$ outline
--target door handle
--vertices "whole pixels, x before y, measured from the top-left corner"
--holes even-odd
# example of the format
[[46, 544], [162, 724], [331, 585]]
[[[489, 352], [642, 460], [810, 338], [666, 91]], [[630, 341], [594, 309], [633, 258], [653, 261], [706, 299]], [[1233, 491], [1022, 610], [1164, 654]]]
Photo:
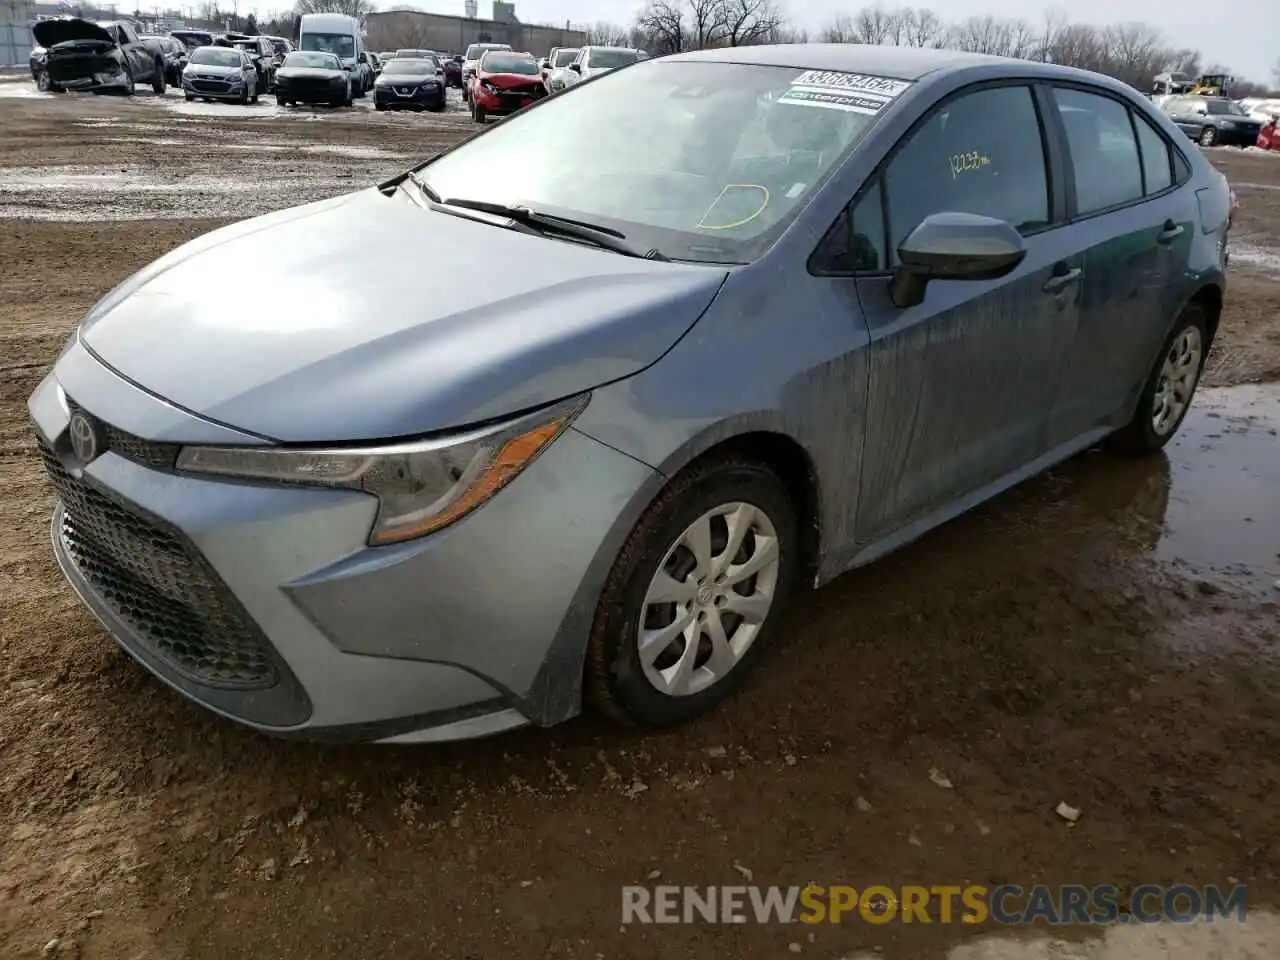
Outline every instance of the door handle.
[[1044, 292], [1055, 294], [1062, 291], [1068, 286], [1078, 281], [1082, 274], [1082, 268], [1074, 267], [1062, 273], [1058, 273], [1048, 279], [1044, 284], [1042, 288]]
[[1183, 233], [1185, 229], [1182, 225], [1176, 224], [1171, 220], [1167, 220], [1157, 238], [1157, 242], [1162, 245], [1167, 245], [1171, 243]]

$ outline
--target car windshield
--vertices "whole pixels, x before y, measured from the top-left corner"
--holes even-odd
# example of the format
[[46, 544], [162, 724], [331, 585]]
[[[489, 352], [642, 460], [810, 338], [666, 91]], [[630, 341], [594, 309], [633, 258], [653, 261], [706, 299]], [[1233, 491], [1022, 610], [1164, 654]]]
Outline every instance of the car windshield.
[[[727, 63], [650, 60], [602, 77], [508, 119], [428, 165], [420, 174], [441, 197], [518, 205], [607, 226], [674, 259], [724, 263], [749, 262], [765, 250], [871, 125], [877, 106], [906, 86], [903, 82], [782, 67]], [[627, 123], [617, 123], [617, 103], [627, 103]], [[871, 85], [890, 94], [862, 94]]]
[[594, 68], [604, 68], [613, 69], [625, 66], [636, 62], [638, 58], [636, 51], [632, 50], [594, 49], [589, 52], [589, 67]]
[[531, 57], [524, 57], [512, 54], [491, 52], [485, 54], [480, 61], [479, 68], [485, 72], [492, 73], [529, 75], [538, 75], [540, 71], [537, 62]]
[[300, 39], [300, 49], [306, 51], [315, 51], [331, 53], [341, 58], [351, 59], [355, 57], [355, 47], [354, 38], [348, 34], [314, 33], [305, 33]]
[[420, 75], [434, 71], [434, 61], [429, 58], [415, 58], [413, 59], [397, 59], [387, 62], [383, 71], [384, 75]]
[[509, 49], [509, 47], [502, 47], [486, 44], [472, 44], [467, 49], [465, 58], [468, 60], [478, 60], [487, 50], [500, 49]]
[[284, 60], [282, 66], [287, 67], [322, 69], [340, 69], [340, 63], [335, 55], [316, 52], [294, 52], [287, 55]]
[[1208, 113], [1212, 115], [1228, 115], [1243, 116], [1247, 115], [1235, 102], [1209, 100], [1204, 102]]
[[197, 49], [190, 54], [188, 62], [192, 64], [203, 65], [213, 65], [225, 67], [239, 67], [242, 62], [240, 53], [236, 50], [225, 48], [204, 47]]
[[576, 49], [567, 49], [558, 51], [552, 65], [557, 68], [567, 66], [575, 60], [579, 51]]

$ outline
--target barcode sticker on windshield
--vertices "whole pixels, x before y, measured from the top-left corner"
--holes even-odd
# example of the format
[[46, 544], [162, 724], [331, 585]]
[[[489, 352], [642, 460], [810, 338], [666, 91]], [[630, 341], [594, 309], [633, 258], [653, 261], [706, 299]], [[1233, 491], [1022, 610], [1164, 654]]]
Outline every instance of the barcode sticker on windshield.
[[779, 97], [779, 102], [844, 110], [875, 116], [895, 98], [911, 86], [910, 82], [889, 78], [832, 71], [809, 70], [804, 72], [792, 81], [790, 88]]

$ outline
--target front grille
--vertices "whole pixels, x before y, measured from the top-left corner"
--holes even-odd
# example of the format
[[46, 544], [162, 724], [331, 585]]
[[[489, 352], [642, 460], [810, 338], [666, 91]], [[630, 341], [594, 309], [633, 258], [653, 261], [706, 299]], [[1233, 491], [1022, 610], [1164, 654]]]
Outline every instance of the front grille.
[[228, 92], [230, 88], [230, 84], [225, 81], [221, 81], [201, 79], [194, 79], [191, 83], [193, 89], [200, 92], [217, 93], [223, 93]]
[[[175, 466], [181, 445], [147, 440], [102, 422], [107, 440], [106, 449], [120, 456], [142, 465], [158, 469], [171, 469]], [[68, 412], [73, 412], [80, 408], [68, 399]]]
[[58, 537], [70, 560], [110, 610], [131, 627], [148, 653], [190, 681], [207, 686], [231, 689], [262, 689], [276, 685], [279, 679], [266, 639], [195, 547], [176, 529], [105, 492], [85, 478], [73, 477], [42, 437], [37, 437], [41, 456], [63, 511]]
[[283, 86], [289, 93], [309, 97], [329, 97], [338, 93], [328, 80], [295, 80], [288, 80]]

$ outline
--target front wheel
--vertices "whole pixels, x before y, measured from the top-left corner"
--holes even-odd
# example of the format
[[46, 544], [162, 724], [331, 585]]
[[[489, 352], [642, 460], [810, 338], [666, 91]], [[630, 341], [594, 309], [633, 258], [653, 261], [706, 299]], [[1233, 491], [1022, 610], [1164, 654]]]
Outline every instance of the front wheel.
[[276, 94], [276, 102], [279, 107], [283, 107], [287, 106], [287, 102], [285, 97], [280, 94]]
[[133, 96], [135, 83], [132, 71], [126, 63], [123, 70], [125, 81], [123, 92], [125, 96]]
[[195, 98], [193, 94], [189, 93], [185, 93], [185, 98], [186, 102], [192, 102]]
[[1207, 317], [1202, 307], [1193, 304], [1184, 309], [1166, 340], [1145, 384], [1132, 420], [1109, 438], [1107, 445], [1116, 452], [1128, 455], [1145, 455], [1162, 449], [1174, 435], [1189, 410], [1206, 359], [1209, 340]]
[[674, 726], [705, 713], [735, 689], [772, 634], [796, 573], [797, 518], [787, 488], [775, 472], [763, 464], [736, 456], [702, 463], [677, 476], [646, 511], [626, 541], [604, 586], [594, 619], [587, 657], [585, 685], [589, 700], [604, 714], [623, 723], [654, 727]]
[[1211, 126], [1205, 126], [1202, 130], [1198, 139], [1200, 144], [1205, 147], [1212, 147], [1216, 141], [1216, 129]]
[[163, 95], [166, 91], [166, 75], [164, 65], [162, 61], [157, 61], [154, 66], [152, 78], [152, 91], [157, 95]]
[[40, 71], [35, 74], [35, 81], [37, 89], [43, 92], [49, 92], [52, 88], [52, 84], [49, 78], [47, 71]]
[[473, 104], [472, 109], [472, 117], [474, 122], [478, 124], [484, 124], [486, 120], [486, 112], [482, 107]]

